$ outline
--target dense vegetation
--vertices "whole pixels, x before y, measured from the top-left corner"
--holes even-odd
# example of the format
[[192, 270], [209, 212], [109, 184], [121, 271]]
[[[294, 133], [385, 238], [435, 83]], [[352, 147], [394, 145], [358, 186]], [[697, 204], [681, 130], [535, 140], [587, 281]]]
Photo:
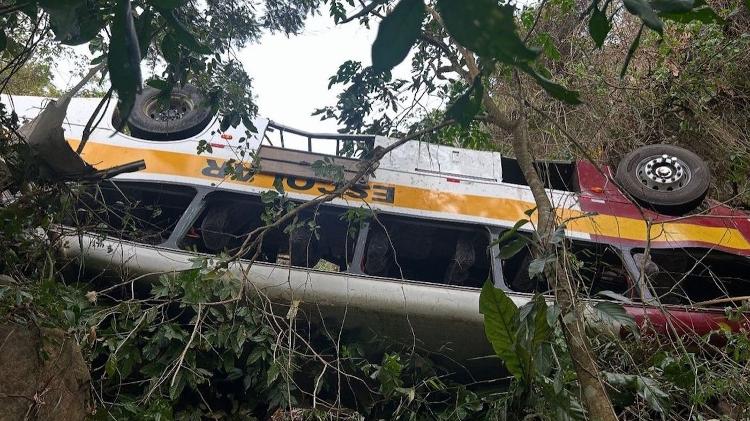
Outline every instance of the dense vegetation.
[[[457, 122], [424, 138], [431, 141], [516, 154], [514, 135], [492, 119], [492, 103], [513, 119], [523, 118], [535, 157], [581, 158], [584, 154], [610, 163], [637, 144], [663, 142], [682, 144], [708, 157], [716, 175], [715, 196], [742, 207], [749, 203], [750, 122], [750, 6], [747, 2], [657, 1], [593, 1], [547, 0], [521, 9], [479, 0], [471, 7], [459, 1], [375, 1], [361, 11], [354, 2], [303, 0], [227, 1], [133, 0], [10, 1], [0, 5], [1, 92], [10, 94], [59, 95], [48, 76], [62, 45], [88, 44], [102, 78], [86, 88], [107, 98], [115, 93], [126, 113], [140, 85], [140, 66], [149, 66], [156, 76], [146, 82], [165, 91], [189, 80], [207, 92], [228, 127], [255, 115], [250, 78], [233, 57], [247, 43], [257, 41], [264, 30], [299, 34], [309, 13], [327, 11], [340, 24], [383, 24], [373, 49], [373, 68], [354, 62], [345, 62], [329, 82], [346, 86], [338, 102], [317, 111], [325, 118], [336, 118], [344, 131], [405, 135], [449, 120]], [[579, 387], [580, 374], [569, 349], [564, 306], [547, 304], [539, 298], [520, 310], [497, 290], [485, 287], [480, 305], [487, 321], [487, 335], [510, 370], [510, 378], [486, 384], [454, 376], [428, 352], [356, 332], [327, 332], [307, 327], [292, 305], [288, 313], [276, 314], [262, 298], [251, 296], [225, 268], [230, 255], [197, 260], [194, 269], [147, 286], [134, 279], [90, 279], [81, 277], [76, 264], [60, 259], [47, 232], [54, 224], [75, 221], [81, 185], [44, 179], [18, 132], [20, 123], [9, 106], [0, 109], [3, 204], [0, 208], [0, 316], [4, 322], [61, 328], [76, 339], [90, 367], [94, 418], [106, 419], [265, 419], [271, 416], [318, 419], [584, 419], [591, 409]], [[747, 363], [750, 343], [745, 335], [726, 333], [728, 346], [719, 351], [704, 338], [691, 338], [690, 346], [678, 339], [648, 338], [623, 340], [590, 329], [585, 332], [613, 407], [621, 419], [699, 419], [748, 417], [750, 404]], [[281, 190], [267, 196], [269, 222], [294, 211]], [[413, 72], [410, 80], [393, 80], [390, 69], [409, 56]], [[411, 99], [427, 95], [442, 98], [446, 106], [423, 112]], [[619, 305], [601, 305], [599, 315], [632, 324]], [[585, 139], [585, 152], [575, 148], [569, 139]], [[463, 24], [490, 16], [479, 28]], [[542, 271], [555, 269], [542, 254]]]

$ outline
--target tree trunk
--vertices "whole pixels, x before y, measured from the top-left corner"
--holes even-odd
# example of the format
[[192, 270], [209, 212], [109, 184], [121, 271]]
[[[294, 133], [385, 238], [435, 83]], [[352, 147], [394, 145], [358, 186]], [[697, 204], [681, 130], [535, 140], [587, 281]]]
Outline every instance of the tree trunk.
[[[595, 358], [591, 351], [590, 343], [586, 335], [583, 311], [577, 303], [575, 285], [568, 277], [561, 260], [564, 256], [559, 255], [556, 264], [546, 266], [545, 274], [554, 292], [556, 301], [561, 309], [561, 320], [568, 314], [573, 316], [564, 318], [571, 321], [562, 324], [567, 344], [579, 382], [582, 400], [590, 418], [599, 421], [616, 421], [617, 417], [601, 380]], [[509, 120], [489, 96], [485, 95], [483, 103], [488, 112], [492, 123], [512, 133], [512, 146], [520, 168], [531, 190], [537, 206], [538, 219], [536, 231], [538, 243], [535, 257], [545, 257], [556, 251], [550, 240], [557, 227], [555, 211], [547, 194], [542, 180], [535, 168], [529, 146], [527, 122], [522, 109], [518, 110], [521, 115], [508, 126]]]

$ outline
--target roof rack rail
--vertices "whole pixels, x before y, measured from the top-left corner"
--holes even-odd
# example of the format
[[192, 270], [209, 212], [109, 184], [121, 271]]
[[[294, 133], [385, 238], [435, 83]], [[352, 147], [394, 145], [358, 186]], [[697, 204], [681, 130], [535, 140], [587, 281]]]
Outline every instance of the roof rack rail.
[[313, 133], [286, 126], [269, 120], [267, 126], [266, 133], [264, 133], [264, 140], [267, 140], [270, 146], [275, 146], [268, 136], [267, 133], [278, 129], [281, 147], [286, 149], [284, 133], [288, 133], [307, 138], [307, 152], [313, 152], [313, 140], [336, 140], [336, 149], [335, 156], [342, 156], [347, 153], [347, 149], [342, 149], [342, 142], [363, 142], [365, 147], [359, 149], [372, 150], [374, 146], [375, 135], [350, 134], [334, 133]]

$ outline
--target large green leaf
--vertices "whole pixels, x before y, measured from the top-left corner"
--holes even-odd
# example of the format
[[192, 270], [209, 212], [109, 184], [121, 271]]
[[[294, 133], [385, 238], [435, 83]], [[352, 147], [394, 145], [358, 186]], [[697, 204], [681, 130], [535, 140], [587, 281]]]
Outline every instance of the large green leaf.
[[553, 328], [547, 323], [547, 315], [548, 309], [546, 301], [542, 295], [536, 294], [532, 300], [519, 309], [519, 327], [516, 337], [516, 344], [515, 349], [516, 353], [523, 362], [521, 366], [524, 373], [526, 384], [531, 384], [536, 376], [540, 374], [545, 375], [551, 367], [549, 341]]
[[699, 21], [705, 23], [720, 23], [724, 20], [718, 15], [714, 11], [710, 6], [706, 4], [705, 0], [652, 0], [651, 4], [654, 9], [658, 11], [659, 16], [665, 19], [681, 23], [688, 23], [692, 21]]
[[501, 290], [496, 288], [489, 281], [484, 284], [480, 296], [479, 310], [484, 316], [485, 333], [495, 352], [503, 361], [509, 372], [516, 378], [523, 379], [522, 361], [516, 350], [516, 340], [519, 324], [519, 313], [518, 309], [511, 299]]
[[596, 316], [604, 323], [617, 326], [617, 325], [621, 325], [634, 331], [637, 327], [634, 319], [627, 313], [622, 305], [617, 303], [606, 301], [602, 301], [593, 306]]
[[404, 60], [419, 36], [425, 15], [425, 6], [422, 0], [401, 0], [391, 12], [380, 23], [377, 36], [372, 46], [372, 66], [374, 71], [379, 72], [389, 71]]
[[529, 241], [526, 237], [518, 236], [506, 244], [502, 245], [497, 256], [501, 259], [509, 259], [529, 245]]
[[150, 10], [146, 10], [134, 19], [134, 24], [139, 42], [139, 47], [142, 57], [146, 55], [151, 44], [155, 33], [157, 32], [155, 25], [155, 14]]
[[123, 124], [127, 119], [134, 103], [136, 94], [140, 89], [141, 85], [140, 54], [140, 46], [134, 25], [132, 11], [129, 0], [118, 0], [114, 18], [111, 28], [112, 33], [107, 62], [112, 86], [118, 95], [120, 113]]
[[104, 19], [105, 14], [103, 10], [99, 8], [95, 2], [88, 2], [84, 0], [68, 0], [57, 2], [41, 2], [40, 4], [49, 16], [50, 25], [54, 33], [57, 40], [64, 44], [71, 45], [78, 45], [89, 41], [94, 38], [105, 25], [106, 23]]
[[510, 240], [518, 235], [518, 231], [521, 227], [530, 221], [527, 219], [520, 219], [515, 223], [513, 227], [509, 230], [504, 231], [498, 238], [499, 239], [492, 241], [491, 245], [499, 244], [503, 244]]
[[529, 75], [549, 94], [554, 98], [565, 102], [572, 105], [576, 105], [581, 103], [579, 92], [570, 90], [544, 76], [536, 69], [527, 63], [523, 63], [518, 65], [519, 68]]
[[706, 6], [692, 10], [688, 12], [672, 13], [661, 13], [658, 15], [664, 19], [680, 23], [688, 23], [694, 21], [699, 21], [703, 23], [719, 23], [724, 22], [722, 18], [714, 12], [711, 8]]
[[695, 5], [695, 0], [650, 0], [650, 4], [653, 10], [660, 12], [687, 12], [693, 9]]
[[646, 26], [659, 33], [663, 33], [663, 23], [657, 15], [655, 10], [652, 7], [650, 3], [645, 0], [623, 0], [623, 3], [628, 11], [632, 14], [638, 16]]
[[180, 60], [180, 56], [179, 47], [174, 37], [170, 34], [166, 34], [163, 38], [159, 46], [161, 51], [162, 55], [167, 62], [173, 64], [178, 64]]
[[455, 40], [460, 44], [485, 58], [494, 58], [502, 62], [511, 64], [533, 60], [539, 55], [539, 51], [528, 48], [519, 37], [515, 20], [515, 7], [508, 4], [500, 5], [494, 0], [437, 0], [437, 5], [446, 29]]
[[588, 25], [589, 33], [598, 48], [601, 48], [608, 34], [611, 29], [611, 25], [604, 11], [599, 9], [597, 6], [594, 6]]
[[533, 334], [531, 335], [530, 348], [532, 348], [532, 352], [536, 352], [537, 348], [550, 339], [553, 330], [547, 320], [548, 306], [543, 296], [537, 293], [532, 301], [533, 305], [532, 310], [526, 321], [531, 329], [530, 330]]
[[463, 93], [452, 103], [448, 107], [445, 114], [446, 119], [452, 119], [459, 123], [462, 127], [468, 127], [469, 125], [481, 108], [482, 101], [484, 93], [484, 88], [480, 76], [476, 76], [471, 86]]

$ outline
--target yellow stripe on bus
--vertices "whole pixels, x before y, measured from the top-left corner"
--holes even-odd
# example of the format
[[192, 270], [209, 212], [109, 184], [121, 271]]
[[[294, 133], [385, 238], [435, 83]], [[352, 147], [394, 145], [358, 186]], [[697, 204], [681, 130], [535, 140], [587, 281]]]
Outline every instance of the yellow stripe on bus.
[[[220, 179], [203, 174], [208, 159], [214, 159], [220, 166], [226, 161], [218, 158], [158, 150], [132, 148], [89, 142], [81, 155], [87, 162], [99, 168], [105, 168], [143, 159], [147, 162], [144, 172], [213, 180], [219, 183], [228, 183], [267, 188], [273, 187], [274, 175], [256, 174], [251, 181], [232, 180], [228, 177]], [[392, 185], [396, 193], [393, 198], [393, 206], [418, 210], [472, 216], [513, 222], [527, 217], [523, 212], [534, 207], [533, 203], [520, 200], [455, 193], [402, 185]], [[750, 243], [737, 229], [726, 227], [711, 227], [683, 222], [656, 223], [651, 227], [650, 240], [654, 246], [688, 242], [697, 242], [739, 250], [750, 250]], [[581, 233], [642, 242], [646, 242], [649, 236], [646, 222], [640, 219], [608, 215], [583, 216], [582, 212], [567, 209], [559, 210], [561, 218], [569, 219], [566, 225], [568, 230]], [[325, 183], [316, 183], [314, 188], [295, 192], [316, 196], [320, 194], [318, 188], [330, 188]], [[75, 149], [79, 140], [68, 139]], [[373, 201], [369, 196], [365, 201]]]

